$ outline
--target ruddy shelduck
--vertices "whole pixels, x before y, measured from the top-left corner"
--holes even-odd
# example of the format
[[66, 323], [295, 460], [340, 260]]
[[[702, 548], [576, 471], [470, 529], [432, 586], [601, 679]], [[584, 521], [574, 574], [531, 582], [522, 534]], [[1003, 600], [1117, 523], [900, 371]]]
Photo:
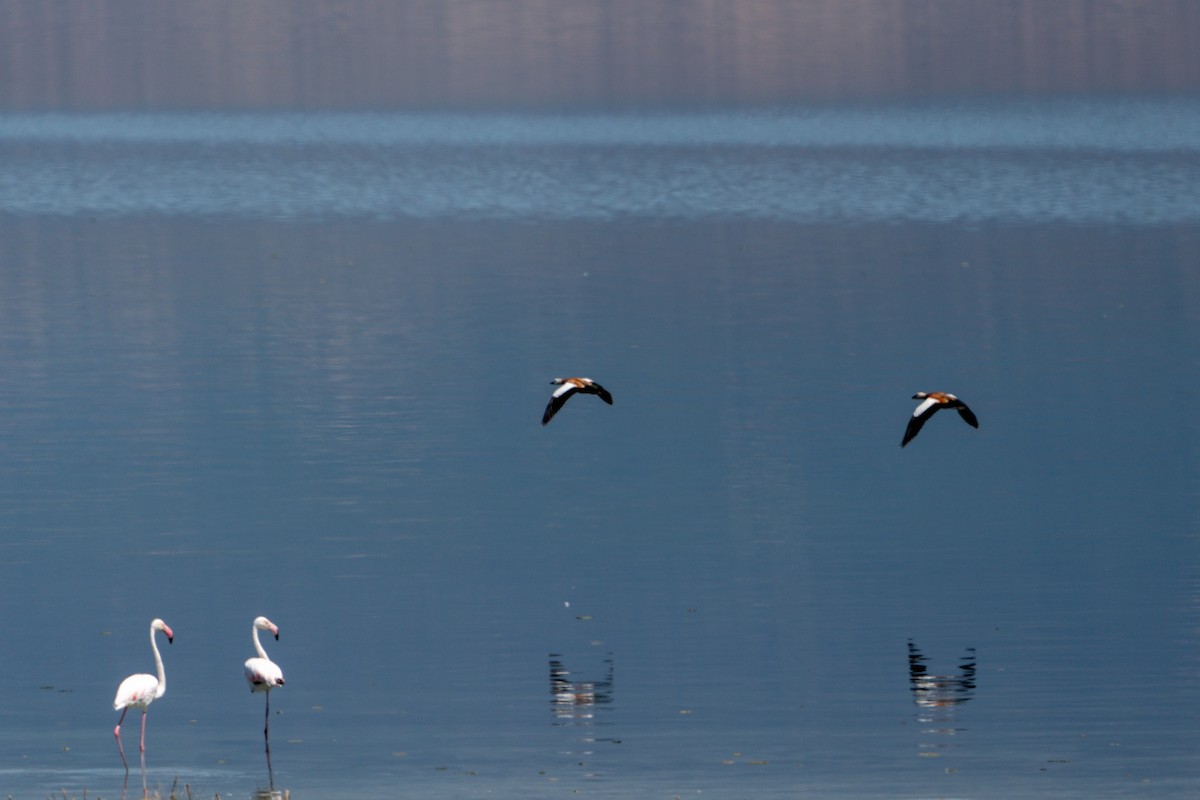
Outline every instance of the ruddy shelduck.
[[913, 395], [913, 399], [922, 401], [915, 409], [908, 423], [901, 445], [902, 448], [909, 443], [918, 433], [927, 420], [940, 410], [954, 408], [966, 423], [975, 428], [979, 427], [977, 419], [972, 411], [960, 400], [953, 394], [942, 392], [919, 392]]
[[570, 377], [566, 378], [556, 378], [550, 382], [558, 387], [553, 393], [543, 415], [542, 425], [546, 425], [572, 395], [578, 392], [597, 395], [606, 403], [612, 406], [613, 400], [612, 395], [602, 386], [589, 378], [583, 377]]

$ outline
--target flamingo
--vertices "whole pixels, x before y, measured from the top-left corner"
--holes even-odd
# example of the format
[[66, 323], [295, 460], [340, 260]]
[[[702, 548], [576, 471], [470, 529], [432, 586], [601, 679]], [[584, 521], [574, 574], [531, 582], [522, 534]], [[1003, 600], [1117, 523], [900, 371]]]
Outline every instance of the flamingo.
[[278, 627], [265, 617], [259, 616], [252, 623], [252, 637], [257, 656], [246, 660], [244, 667], [244, 674], [252, 692], [264, 692], [266, 696], [264, 734], [266, 756], [273, 789], [273, 772], [271, 768], [269, 741], [269, 694], [272, 689], [285, 683], [281, 668], [270, 660], [259, 639], [259, 630], [270, 631], [278, 642]]
[[155, 631], [162, 631], [167, 637], [169, 643], [173, 642], [173, 633], [167, 624], [161, 619], [155, 618], [150, 625], [150, 639], [157, 670], [157, 676], [146, 674], [136, 674], [126, 677], [119, 686], [114, 701], [114, 710], [120, 710], [121, 714], [114, 732], [125, 769], [128, 774], [128, 766], [120, 736], [121, 726], [129, 707], [140, 708], [142, 712], [140, 750], [144, 758], [146, 715], [150, 703], [166, 694], [166, 683], [163, 662], [155, 640]]

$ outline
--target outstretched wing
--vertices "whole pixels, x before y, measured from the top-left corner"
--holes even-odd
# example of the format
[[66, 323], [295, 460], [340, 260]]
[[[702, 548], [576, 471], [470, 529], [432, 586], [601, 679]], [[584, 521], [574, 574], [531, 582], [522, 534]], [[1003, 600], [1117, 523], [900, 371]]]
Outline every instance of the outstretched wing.
[[613, 399], [611, 393], [601, 386], [593, 382], [592, 384], [592, 388], [597, 395], [605, 402], [611, 406], [613, 403]]
[[932, 397], [926, 399], [916, 407], [908, 423], [901, 447], [906, 446], [919, 432], [925, 423], [940, 407], [939, 401]]
[[555, 390], [543, 414], [542, 425], [546, 425], [557, 413], [565, 403], [577, 390], [575, 386], [565, 382], [562, 386]]
[[977, 419], [972, 411], [963, 403], [959, 402], [956, 407], [959, 414], [969, 425], [975, 428], [979, 427]]
[[906, 446], [919, 432], [924, 424], [926, 417], [912, 417], [908, 424], [903, 438], [901, 443], [901, 447]]

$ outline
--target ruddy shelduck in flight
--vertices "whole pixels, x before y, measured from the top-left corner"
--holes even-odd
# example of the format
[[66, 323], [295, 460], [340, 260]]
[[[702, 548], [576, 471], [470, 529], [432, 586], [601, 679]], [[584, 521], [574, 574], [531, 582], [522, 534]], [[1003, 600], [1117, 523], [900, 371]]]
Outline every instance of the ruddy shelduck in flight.
[[972, 411], [960, 400], [953, 394], [942, 392], [919, 392], [913, 395], [913, 399], [922, 401], [915, 409], [908, 423], [901, 445], [902, 448], [914, 439], [928, 419], [941, 409], [954, 408], [966, 423], [975, 428], [979, 427], [977, 419]]
[[553, 393], [543, 415], [542, 425], [546, 425], [572, 395], [578, 392], [597, 395], [607, 404], [612, 405], [613, 401], [612, 395], [603, 387], [591, 379], [584, 377], [570, 377], [566, 378], [556, 378], [550, 382], [558, 387]]

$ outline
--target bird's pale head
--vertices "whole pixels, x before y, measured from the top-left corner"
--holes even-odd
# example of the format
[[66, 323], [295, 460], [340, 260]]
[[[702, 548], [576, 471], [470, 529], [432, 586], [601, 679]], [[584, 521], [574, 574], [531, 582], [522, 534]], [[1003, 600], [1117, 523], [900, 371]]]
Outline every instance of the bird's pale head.
[[166, 636], [169, 643], [173, 643], [173, 633], [169, 626], [161, 619], [156, 618], [152, 621], [151, 626], [152, 630], [162, 631]]
[[268, 619], [262, 616], [258, 616], [254, 621], [253, 626], [260, 630], [269, 631], [277, 641], [279, 637], [278, 627]]

